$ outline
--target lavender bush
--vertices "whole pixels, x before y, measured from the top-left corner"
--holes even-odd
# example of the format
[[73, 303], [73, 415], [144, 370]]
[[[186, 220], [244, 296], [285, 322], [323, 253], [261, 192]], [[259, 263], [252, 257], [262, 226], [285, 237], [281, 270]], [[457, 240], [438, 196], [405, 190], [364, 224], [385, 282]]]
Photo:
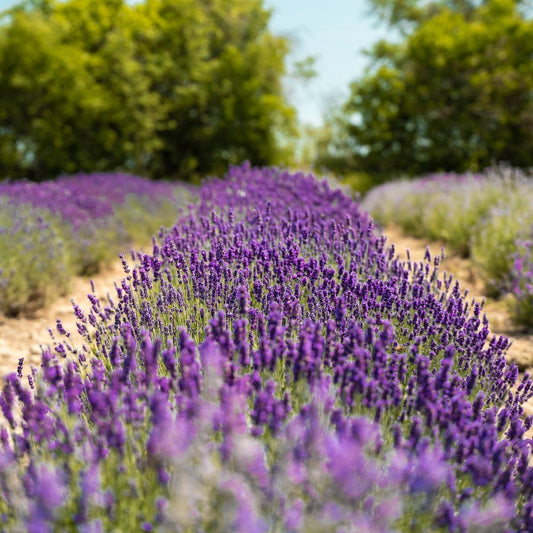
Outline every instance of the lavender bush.
[[517, 240], [516, 243], [518, 250], [512, 257], [513, 261], [513, 268], [510, 275], [512, 287], [512, 308], [515, 320], [519, 324], [529, 328], [533, 328], [533, 242], [530, 237], [529, 239]]
[[520, 242], [529, 237], [528, 232], [533, 223], [533, 182], [531, 178], [510, 169], [489, 170], [483, 175], [437, 175], [413, 181], [404, 181], [386, 184], [371, 191], [364, 200], [363, 205], [381, 225], [396, 223], [408, 233], [423, 238], [445, 241], [453, 252], [470, 256], [482, 275], [488, 297], [499, 297], [513, 292], [519, 300], [512, 310], [517, 322], [532, 322], [524, 318], [528, 304], [523, 297], [524, 289], [529, 282], [526, 275], [522, 280], [522, 272], [515, 269], [516, 257], [524, 250]]
[[50, 348], [44, 349], [41, 369], [24, 370], [23, 364], [6, 378], [0, 404], [5, 422], [0, 432], [0, 513], [8, 531], [369, 531], [527, 531], [533, 529], [533, 469], [529, 465], [532, 441], [524, 437], [533, 420], [523, 416], [522, 405], [533, 393], [529, 375], [519, 383], [517, 367], [504, 362], [508, 339], [491, 337], [480, 303], [466, 301], [457, 283], [438, 275], [439, 256], [421, 263], [402, 262], [375, 231], [372, 221], [346, 196], [309, 176], [243, 165], [231, 169], [225, 180], [209, 180], [199, 191], [199, 201], [154, 243], [152, 253], [134, 253], [134, 265], [123, 260], [125, 277], [107, 303], [89, 295], [92, 306], [88, 316], [75, 306], [79, 330], [85, 337], [84, 347], [72, 346], [60, 323]]
[[[371, 213], [374, 219], [381, 225], [396, 223], [408, 233], [418, 237], [445, 241], [453, 252], [466, 256], [472, 255], [474, 242], [481, 231], [503, 210], [507, 211], [513, 229], [523, 222], [526, 216], [533, 221], [533, 185], [530, 179], [515, 170], [501, 168], [488, 170], [483, 174], [437, 174], [414, 180], [403, 180], [387, 183], [370, 191], [362, 202], [362, 207]], [[479, 262], [484, 262], [483, 246], [486, 241], [498, 240], [499, 234], [496, 227], [477, 248], [473, 255], [479, 258]], [[485, 261], [490, 263], [491, 258]]]
[[67, 287], [67, 281], [70, 274], [70, 260], [68, 252], [69, 245], [67, 236], [61, 230], [61, 220], [46, 210], [26, 205], [13, 205], [8, 203], [5, 198], [0, 197], [0, 314], [17, 314], [24, 309], [31, 310], [41, 307], [51, 300], [54, 293], [63, 293]]
[[176, 204], [185, 202], [189, 195], [185, 188], [121, 174], [93, 174], [62, 177], [53, 182], [35, 183], [26, 182], [0, 183], [0, 277], [0, 312], [12, 314], [44, 305], [55, 294], [64, 291], [70, 275], [95, 273], [103, 263], [112, 261], [121, 246], [128, 242], [142, 242], [148, 240], [162, 225], [171, 226], [177, 217]]
[[533, 223], [533, 182], [526, 187], [519, 187], [513, 193], [509, 192], [502, 196], [501, 200], [490, 210], [485, 220], [481, 223], [472, 234], [472, 257], [475, 264], [479, 267], [484, 279], [488, 295], [493, 297], [507, 294], [513, 291], [514, 280], [521, 275], [515, 269], [515, 257], [519, 252], [521, 241], [528, 236], [528, 231]]

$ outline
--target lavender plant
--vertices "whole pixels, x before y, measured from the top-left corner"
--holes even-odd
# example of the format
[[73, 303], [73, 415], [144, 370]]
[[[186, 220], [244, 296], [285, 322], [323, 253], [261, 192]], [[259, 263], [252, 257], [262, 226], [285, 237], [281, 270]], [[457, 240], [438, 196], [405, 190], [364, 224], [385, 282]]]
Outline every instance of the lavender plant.
[[491, 296], [497, 296], [513, 292], [513, 286], [515, 257], [519, 252], [520, 242], [527, 237], [528, 229], [533, 223], [533, 193], [532, 182], [524, 186], [518, 186], [513, 192], [509, 191], [490, 211], [484, 221], [472, 235], [472, 258], [484, 277], [487, 293]]
[[231, 169], [225, 180], [210, 180], [199, 190], [199, 201], [154, 243], [152, 253], [135, 253], [113, 298], [104, 303], [90, 294], [90, 314], [74, 309], [86, 344], [74, 347], [61, 329], [43, 354], [42, 367], [27, 374], [23, 367], [7, 377], [0, 401], [5, 424], [0, 433], [0, 514], [10, 531], [80, 530], [91, 531], [526, 531], [533, 528], [533, 468], [529, 466], [531, 443], [524, 435], [533, 421], [523, 416], [522, 405], [533, 393], [529, 375], [518, 383], [518, 368], [505, 362], [506, 338], [491, 337], [479, 302], [467, 302], [457, 283], [438, 277], [439, 256], [421, 263], [401, 262], [370, 220], [348, 197], [309, 176], [243, 165]]
[[0, 183], [0, 251], [0, 312], [12, 314], [44, 305], [57, 293], [63, 292], [71, 274], [88, 274], [96, 272], [102, 264], [109, 263], [125, 243], [147, 241], [162, 225], [170, 227], [177, 217], [177, 205], [185, 203], [190, 196], [189, 189], [126, 175], [114, 174], [92, 174], [58, 178], [55, 182], [36, 183], [22, 182]]
[[385, 225], [392, 222], [402, 227], [405, 231], [418, 237], [445, 241], [452, 251], [466, 256], [471, 254], [472, 239], [491, 217], [490, 210], [500, 205], [508, 205], [510, 199], [533, 197], [533, 190], [530, 183], [525, 177], [504, 169], [489, 170], [484, 174], [437, 174], [414, 180], [404, 180], [388, 183], [374, 189], [366, 196], [362, 204], [380, 224]]
[[471, 257], [474, 263], [480, 270], [489, 296], [497, 297], [510, 291], [509, 281], [513, 265], [513, 257], [518, 251], [516, 241], [525, 237], [524, 231], [533, 224], [533, 183], [529, 177], [511, 169], [500, 168], [487, 171], [483, 174], [471, 175], [439, 174], [416, 180], [389, 183], [372, 190], [363, 201], [363, 205], [381, 225], [396, 223], [408, 233], [421, 238], [444, 241], [452, 252]]
[[56, 292], [60, 294], [66, 291], [71, 270], [68, 238], [61, 229], [61, 220], [44, 209], [36, 209], [27, 204], [15, 206], [8, 203], [5, 198], [0, 197], [0, 313], [7, 315], [17, 315], [22, 309], [31, 310], [47, 304]]
[[529, 328], [533, 328], [533, 241], [530, 239], [516, 240], [517, 252], [512, 256], [513, 262], [513, 267], [510, 273], [510, 280], [513, 298], [511, 303], [514, 320], [519, 324]]

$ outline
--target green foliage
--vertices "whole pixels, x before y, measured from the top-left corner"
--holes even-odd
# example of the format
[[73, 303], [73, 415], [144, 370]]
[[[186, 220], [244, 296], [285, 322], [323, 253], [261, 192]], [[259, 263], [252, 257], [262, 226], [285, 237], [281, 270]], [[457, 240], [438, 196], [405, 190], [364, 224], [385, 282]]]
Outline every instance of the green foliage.
[[380, 175], [418, 175], [435, 171], [459, 171], [484, 169], [495, 162], [505, 162], [517, 167], [526, 168], [533, 165], [533, 153], [528, 149], [533, 143], [533, 22], [521, 13], [515, 0], [487, 0], [480, 3], [444, 1], [421, 5], [415, 0], [392, 1], [382, 0], [373, 2], [391, 23], [408, 22], [411, 31], [401, 44], [379, 42], [370, 53], [374, 61], [364, 77], [351, 85], [351, 94], [343, 108], [344, 119], [343, 135], [348, 138], [347, 146], [352, 153], [358, 169]]
[[[414, 25], [418, 25], [435, 16], [447, 10], [457, 13], [467, 18], [473, 17], [477, 8], [488, 5], [491, 0], [433, 0], [429, 2], [422, 0], [369, 0], [372, 10], [375, 14], [389, 25], [397, 28], [404, 32]], [[529, 0], [514, 0], [514, 4], [524, 12], [527, 12]]]
[[350, 187], [351, 191], [358, 195], [364, 195], [378, 184], [374, 177], [368, 174], [369, 173], [351, 171], [343, 174], [342, 175], [341, 181]]
[[294, 111], [284, 100], [281, 84], [288, 47], [287, 39], [273, 36], [268, 29], [269, 13], [259, 0], [179, 0], [148, 0], [131, 6], [122, 0], [48, 0], [44, 2], [27, 2], [13, 10], [0, 29], [0, 163], [5, 177], [43, 179], [78, 171], [125, 170], [155, 177], [175, 177], [188, 178], [218, 172], [229, 164], [248, 159], [258, 164], [280, 163], [286, 155], [280, 148], [279, 136], [293, 133]]
[[381, 177], [361, 170], [352, 148], [350, 139], [347, 133], [347, 118], [339, 111], [340, 103], [331, 99], [324, 117], [324, 123], [318, 127], [308, 126], [305, 132], [304, 147], [306, 151], [302, 155], [305, 162], [318, 173], [334, 173], [340, 178], [342, 182], [350, 186], [355, 193], [364, 194], [384, 181]]
[[309, 56], [305, 58], [294, 63], [294, 71], [293, 76], [308, 81], [312, 79], [318, 75], [318, 71], [316, 69], [316, 57], [312, 56]]
[[[389, 25], [398, 29], [404, 34], [445, 11], [456, 13], [467, 19], [473, 18], [478, 8], [486, 6], [491, 3], [491, 0], [433, 0], [429, 2], [422, 0], [369, 0], [374, 13]], [[513, 3], [519, 8], [527, 4], [527, 0], [513, 0]]]

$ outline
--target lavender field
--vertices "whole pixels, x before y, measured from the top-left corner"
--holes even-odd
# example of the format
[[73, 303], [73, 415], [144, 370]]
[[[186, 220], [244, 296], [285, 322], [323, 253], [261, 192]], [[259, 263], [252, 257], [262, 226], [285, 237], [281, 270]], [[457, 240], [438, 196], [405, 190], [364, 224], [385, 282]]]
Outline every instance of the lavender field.
[[533, 531], [533, 474], [530, 439], [525, 436], [533, 421], [523, 414], [522, 404], [533, 395], [533, 382], [505, 361], [508, 339], [490, 336], [481, 303], [466, 300], [457, 282], [439, 274], [439, 256], [418, 263], [401, 261], [364, 211], [349, 197], [310, 176], [245, 164], [231, 168], [224, 180], [210, 179], [197, 191], [198, 200], [178, 214], [173, 228], [161, 231], [150, 253], [135, 252], [124, 264], [124, 277], [109, 302], [88, 294], [92, 307], [88, 315], [75, 308], [84, 345], [74, 346], [60, 324], [51, 347], [43, 351], [41, 368], [20, 367], [6, 378], [0, 401], [3, 418], [0, 434], [0, 515], [6, 531], [319, 532]]
[[454, 174], [434, 174], [413, 180], [401, 180], [385, 184], [375, 188], [364, 198], [362, 205], [381, 226], [394, 223], [401, 227], [407, 234], [428, 240], [444, 242], [448, 251], [470, 259], [483, 280], [486, 295], [492, 299], [505, 301], [516, 324], [533, 332], [533, 176], [516, 169], [501, 167], [486, 170], [482, 173]]
[[32, 312], [50, 302], [59, 294], [66, 292], [70, 278], [74, 275], [93, 274], [115, 257], [120, 247], [127, 243], [144, 243], [163, 226], [172, 226], [177, 216], [177, 206], [186, 202], [190, 197], [190, 188], [163, 182], [155, 182], [129, 175], [108, 173], [68, 176], [61, 177], [54, 181], [41, 183], [23, 182], [0, 182], [0, 312], [9, 315]]

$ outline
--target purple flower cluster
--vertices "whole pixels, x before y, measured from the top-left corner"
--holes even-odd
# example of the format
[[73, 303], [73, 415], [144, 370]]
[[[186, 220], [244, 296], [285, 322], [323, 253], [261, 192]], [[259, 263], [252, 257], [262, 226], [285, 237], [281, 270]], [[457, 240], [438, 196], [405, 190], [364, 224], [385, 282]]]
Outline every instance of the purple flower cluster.
[[121, 247], [128, 243], [148, 241], [162, 226], [171, 226], [178, 216], [176, 206], [185, 199], [189, 190], [171, 183], [153, 182], [139, 177], [117, 174], [93, 174], [65, 177], [52, 182], [38, 183], [23, 182], [0, 183], [0, 313], [15, 315], [24, 311], [32, 311], [47, 304], [56, 293], [64, 293], [70, 274], [91, 274], [113, 259]]
[[22, 181], [12, 182], [0, 182], [0, 197], [6, 197], [12, 204], [30, 204], [36, 208], [42, 208], [60, 216], [63, 221], [72, 224], [74, 230], [78, 231], [88, 224], [92, 225], [112, 215], [116, 206], [124, 202], [128, 195], [155, 197], [173, 197], [175, 187], [168, 182], [153, 182], [149, 180], [131, 175], [112, 173], [102, 174], [82, 174], [71, 176], [64, 176], [52, 181], [38, 183]]
[[[104, 303], [89, 294], [92, 307], [88, 315], [78, 314], [78, 330], [85, 332], [86, 344], [80, 348], [71, 345], [66, 335], [43, 353], [42, 369], [32, 371], [29, 389], [23, 385], [22, 370], [7, 377], [0, 403], [6, 426], [1, 432], [0, 473], [0, 513], [11, 527], [29, 528], [33, 520], [57, 529], [134, 530], [304, 531], [332, 527], [337, 531], [466, 531], [469, 527], [508, 531], [533, 531], [533, 468], [529, 466], [532, 442], [524, 436], [533, 420], [524, 417], [521, 405], [533, 394], [529, 375], [519, 382], [517, 368], [504, 362], [508, 339], [491, 337], [481, 304], [467, 301], [458, 284], [438, 276], [439, 256], [421, 263], [401, 262], [353, 201], [309, 176], [244, 165], [232, 168], [224, 180], [211, 180], [200, 189], [200, 202], [154, 245], [152, 254], [135, 253], [136, 267], [125, 265], [125, 275], [113, 300]], [[45, 476], [51, 502], [46, 507], [37, 485]]]

